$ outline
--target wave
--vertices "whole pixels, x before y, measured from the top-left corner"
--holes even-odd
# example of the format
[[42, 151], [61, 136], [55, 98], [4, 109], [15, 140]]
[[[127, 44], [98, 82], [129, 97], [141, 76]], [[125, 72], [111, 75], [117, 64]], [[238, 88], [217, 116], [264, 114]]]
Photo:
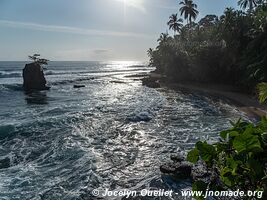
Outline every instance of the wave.
[[52, 82], [51, 85], [60, 85], [74, 83], [80, 82], [84, 81], [93, 80], [96, 78], [94, 77], [85, 77], [83, 78], [79, 78], [68, 80], [63, 80]]
[[9, 136], [11, 136], [9, 135], [15, 131], [15, 126], [11, 125], [3, 125], [1, 126], [0, 127], [0, 134], [1, 132], [0, 136], [0, 140], [5, 138]]
[[150, 110], [138, 111], [137, 110], [135, 111], [128, 116], [127, 116], [126, 120], [129, 122], [142, 122], [140, 121], [148, 122], [153, 119], [154, 115]]
[[4, 72], [0, 72], [0, 78], [13, 78], [20, 77], [23, 75], [21, 73], [15, 72], [8, 73]]
[[21, 84], [0, 84], [0, 91], [3, 90], [7, 90], [18, 91], [22, 91], [23, 89], [23, 85]]

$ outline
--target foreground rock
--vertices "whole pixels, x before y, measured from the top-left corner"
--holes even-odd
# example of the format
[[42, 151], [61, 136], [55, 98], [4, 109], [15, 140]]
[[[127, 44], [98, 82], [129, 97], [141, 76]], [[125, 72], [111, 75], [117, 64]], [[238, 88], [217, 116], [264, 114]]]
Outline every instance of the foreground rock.
[[159, 80], [155, 79], [151, 77], [145, 77], [147, 78], [143, 78], [142, 81], [142, 85], [153, 88], [159, 88], [160, 86]]
[[152, 72], [147, 75], [149, 76], [147, 76], [142, 79], [140, 80], [142, 80], [142, 84], [145, 86], [153, 88], [157, 88], [161, 87], [160, 83], [166, 82], [166, 77], [167, 76], [163, 75], [153, 72]]
[[26, 64], [23, 70], [23, 84], [24, 90], [28, 91], [35, 90], [47, 90], [50, 88], [46, 86], [46, 80], [44, 76], [43, 69], [41, 65], [37, 63], [29, 63], [31, 64]]
[[204, 163], [199, 162], [198, 164], [194, 165], [184, 160], [186, 159], [180, 156], [171, 156], [171, 158], [172, 162], [170, 162], [166, 163], [161, 166], [160, 165], [160, 170], [162, 173], [172, 175], [177, 178], [182, 179], [191, 179], [195, 181], [197, 180], [201, 180], [205, 182], [206, 182], [209, 180], [210, 180], [212, 174], [210, 173]]
[[169, 163], [165, 164], [160, 167], [160, 171], [163, 173], [172, 174], [179, 178], [184, 179], [190, 178], [191, 177], [192, 167], [189, 163], [185, 162], [180, 162], [176, 163]]

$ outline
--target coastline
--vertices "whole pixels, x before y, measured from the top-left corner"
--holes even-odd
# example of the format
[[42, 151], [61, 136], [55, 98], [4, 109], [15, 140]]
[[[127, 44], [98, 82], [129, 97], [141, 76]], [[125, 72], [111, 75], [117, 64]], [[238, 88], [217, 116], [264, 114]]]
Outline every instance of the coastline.
[[161, 87], [165, 87], [170, 88], [174, 90], [182, 90], [190, 92], [198, 92], [203, 93], [210, 96], [219, 98], [228, 103], [236, 106], [238, 110], [245, 113], [248, 117], [253, 119], [260, 120], [262, 116], [267, 115], [267, 104], [260, 104], [256, 96], [251, 95], [240, 91], [241, 90], [231, 85], [227, 85], [196, 83], [168, 83], [164, 81], [161, 82], [162, 78], [162, 75], [153, 72], [148, 75], [151, 81], [160, 81]]

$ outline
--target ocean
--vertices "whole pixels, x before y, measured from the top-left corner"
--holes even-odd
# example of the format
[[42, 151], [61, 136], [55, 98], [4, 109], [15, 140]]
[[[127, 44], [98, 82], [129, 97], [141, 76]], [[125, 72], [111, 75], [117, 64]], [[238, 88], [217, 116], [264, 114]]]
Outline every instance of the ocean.
[[[182, 91], [175, 91], [166, 87], [155, 89], [142, 86], [139, 76], [133, 76], [140, 73], [146, 73], [155, 69], [140, 62], [50, 62], [45, 71], [46, 78], [51, 90], [26, 94], [22, 89], [22, 70], [26, 62], [0, 62], [0, 200], [7, 200], [15, 199], [47, 200], [62, 199], [66, 200], [87, 199], [97, 199], [91, 192], [95, 189], [100, 191], [110, 190], [117, 191], [122, 190], [161, 189], [177, 191], [191, 187], [190, 180], [174, 180], [169, 176], [161, 174], [158, 166], [168, 161], [171, 154], [185, 154], [199, 140], [206, 140], [211, 143], [218, 140], [218, 132], [230, 126], [229, 120], [235, 121], [243, 115], [233, 106], [221, 100], [206, 96], [200, 93], [193, 93]], [[73, 84], [85, 84], [84, 88], [73, 88]], [[122, 199], [118, 197], [99, 197], [98, 199]], [[178, 194], [172, 199], [184, 199]]]

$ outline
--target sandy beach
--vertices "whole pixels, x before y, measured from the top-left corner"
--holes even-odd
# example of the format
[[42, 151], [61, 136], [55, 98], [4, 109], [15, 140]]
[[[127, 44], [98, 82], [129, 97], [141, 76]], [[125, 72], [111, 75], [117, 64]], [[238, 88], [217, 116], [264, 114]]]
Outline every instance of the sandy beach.
[[260, 104], [256, 96], [254, 96], [240, 92], [238, 89], [232, 86], [225, 85], [205, 84], [194, 84], [177, 83], [173, 84], [162, 84], [162, 86], [170, 87], [171, 88], [177, 90], [186, 90], [191, 91], [202, 92], [208, 95], [221, 98], [222, 100], [227, 101], [227, 103], [231, 104], [235, 106], [242, 112], [246, 113], [248, 117], [258, 119], [267, 114], [267, 105], [265, 104]]

